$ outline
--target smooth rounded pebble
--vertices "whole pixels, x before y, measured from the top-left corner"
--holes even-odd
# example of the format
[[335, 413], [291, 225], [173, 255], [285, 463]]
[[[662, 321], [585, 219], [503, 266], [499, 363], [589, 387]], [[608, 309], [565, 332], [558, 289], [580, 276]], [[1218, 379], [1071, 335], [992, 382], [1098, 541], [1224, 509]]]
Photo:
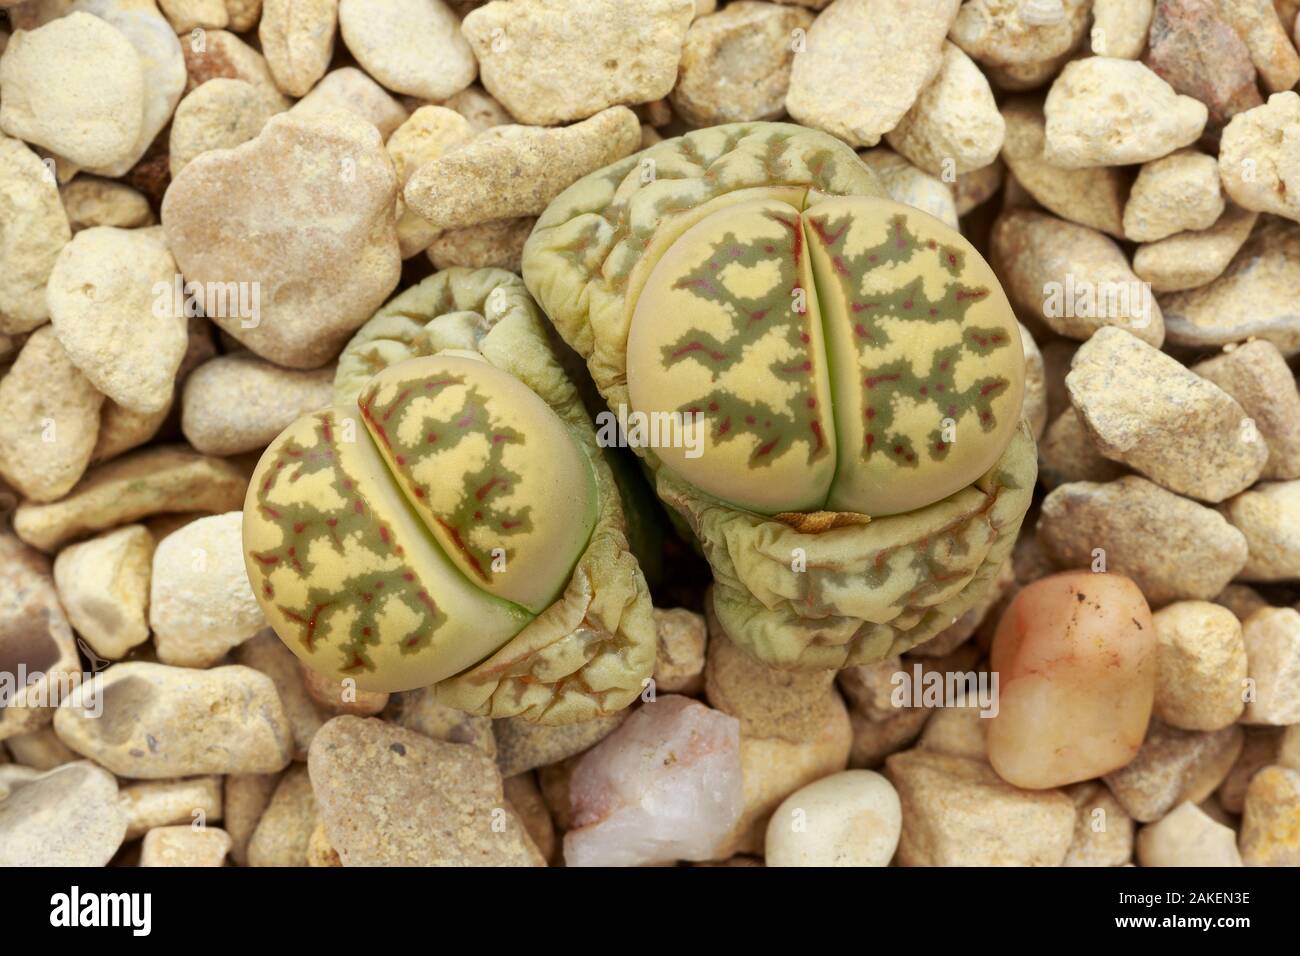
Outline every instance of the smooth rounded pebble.
[[38, 156], [21, 141], [0, 135], [0, 334], [24, 333], [36, 328], [48, 317], [45, 287], [59, 253], [71, 237], [69, 218], [60, 199], [57, 180]]
[[1243, 633], [1252, 693], [1242, 717], [1242, 723], [1287, 726], [1300, 723], [1300, 613], [1294, 609], [1268, 607], [1256, 611], [1243, 621]]
[[109, 226], [130, 229], [154, 224], [153, 212], [146, 197], [137, 190], [119, 181], [80, 174], [77, 178], [58, 189], [73, 233], [95, 226]]
[[1189, 730], [1216, 730], [1231, 724], [1241, 716], [1244, 705], [1242, 698], [1243, 683], [1247, 675], [1247, 660], [1240, 622], [1230, 610], [1220, 605], [1203, 601], [1181, 601], [1159, 610], [1153, 617], [1157, 642], [1157, 681], [1154, 712], [1156, 717], [1173, 726]]
[[1300, 389], [1283, 355], [1271, 341], [1256, 339], [1240, 345], [1227, 346], [1222, 354], [1192, 366], [1192, 371], [1217, 385], [1237, 400], [1252, 420], [1259, 436], [1267, 445], [1270, 454], [1261, 475], [1262, 479], [1300, 479]]
[[317, 112], [344, 111], [371, 123], [385, 139], [407, 119], [407, 111], [398, 100], [361, 70], [354, 67], [345, 67], [328, 72], [291, 110], [296, 115]]
[[767, 866], [887, 866], [895, 851], [902, 828], [901, 809], [897, 792], [884, 776], [868, 770], [850, 770], [829, 776], [801, 788], [787, 798], [774, 812], [767, 829], [765, 860]]
[[1223, 510], [1229, 521], [1245, 535], [1250, 556], [1239, 576], [1244, 580], [1264, 582], [1300, 579], [1300, 479], [1290, 481], [1261, 483], [1227, 502]]
[[1137, 858], [1142, 867], [1239, 867], [1244, 865], [1237, 847], [1237, 834], [1232, 828], [1216, 821], [1193, 803], [1184, 802], [1158, 821], [1142, 828], [1137, 837]]
[[1214, 157], [1188, 148], [1142, 165], [1134, 182], [1124, 213], [1124, 233], [1128, 239], [1138, 242], [1153, 242], [1181, 232], [1208, 229], [1216, 223], [1226, 207], [1220, 190], [1218, 165]]
[[442, 100], [467, 87], [476, 78], [477, 64], [468, 41], [462, 36], [458, 19], [442, 0], [340, 0], [338, 10], [339, 27], [344, 42], [365, 70], [389, 90], [429, 100]]
[[184, 824], [205, 826], [221, 820], [223, 813], [222, 779], [213, 775], [182, 779], [134, 782], [122, 787], [120, 797], [128, 819], [126, 840], [138, 839], [151, 829]]
[[339, 0], [264, 0], [258, 30], [258, 38], [269, 69], [281, 91], [289, 96], [302, 97], [323, 76], [333, 55]]
[[154, 538], [142, 524], [125, 526], [86, 541], [70, 545], [60, 551], [54, 562], [54, 577], [61, 601], [74, 628], [100, 657], [112, 660], [122, 658], [130, 649], [146, 642], [150, 634], [147, 616], [151, 562], [154, 550]]
[[266, 626], [265, 617], [249, 585], [242, 544], [242, 511], [233, 512], [196, 519], [160, 541], [154, 553], [150, 590], [149, 617], [159, 660], [164, 664], [206, 668]]
[[237, 79], [215, 78], [197, 88], [180, 102], [173, 117], [169, 141], [168, 159], [171, 176], [175, 177], [195, 157], [209, 150], [233, 148], [256, 137], [270, 117], [279, 111], [277, 104], [254, 85]]
[[1211, 282], [1222, 274], [1250, 235], [1259, 215], [1230, 203], [1214, 225], [1204, 230], [1178, 233], [1156, 242], [1140, 245], [1133, 256], [1133, 269], [1139, 278], [1150, 284], [1152, 292], [1165, 293], [1193, 289]]
[[118, 785], [112, 774], [88, 761], [79, 761], [56, 768], [25, 782], [0, 803], [0, 866], [73, 867], [98, 867], [107, 865], [124, 840], [127, 820], [118, 798]]
[[195, 827], [186, 825], [152, 828], [143, 838], [139, 866], [144, 867], [222, 867], [232, 844], [231, 837], [222, 829], [214, 827]]

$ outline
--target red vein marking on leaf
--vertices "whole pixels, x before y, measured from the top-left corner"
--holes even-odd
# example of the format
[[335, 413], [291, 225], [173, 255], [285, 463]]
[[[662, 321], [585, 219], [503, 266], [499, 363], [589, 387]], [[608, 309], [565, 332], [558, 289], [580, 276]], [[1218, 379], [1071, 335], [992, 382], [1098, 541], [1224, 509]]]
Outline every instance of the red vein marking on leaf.
[[481, 486], [475, 492], [475, 496], [476, 500], [482, 501], [493, 488], [499, 484], [505, 483], [503, 479], [499, 476], [493, 476], [491, 479]]
[[707, 351], [710, 358], [716, 361], [721, 361], [726, 357], [726, 353], [715, 350], [708, 350], [704, 344], [698, 341], [694, 341], [680, 348], [673, 353], [671, 357], [677, 359], [694, 352]]
[[464, 540], [459, 530], [440, 517], [435, 519], [438, 523], [450, 537], [457, 550], [461, 552], [465, 559], [479, 577], [486, 581], [489, 577], [483, 569], [479, 561], [469, 549]]
[[901, 373], [890, 373], [869, 376], [864, 379], [864, 385], [869, 389], [873, 389], [877, 385], [884, 382], [891, 382], [899, 380]]

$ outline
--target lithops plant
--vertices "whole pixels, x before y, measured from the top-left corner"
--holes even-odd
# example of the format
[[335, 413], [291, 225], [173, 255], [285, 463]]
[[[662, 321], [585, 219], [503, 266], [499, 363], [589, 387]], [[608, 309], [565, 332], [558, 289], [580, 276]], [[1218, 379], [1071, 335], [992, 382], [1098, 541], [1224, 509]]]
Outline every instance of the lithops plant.
[[714, 611], [729, 635], [761, 659], [782, 666], [828, 668], [866, 662], [909, 648], [944, 628], [979, 599], [1009, 552], [1029, 503], [1036, 471], [1034, 441], [1020, 419], [1025, 367], [1017, 323], [992, 270], [960, 234], [922, 211], [887, 200], [874, 176], [849, 148], [825, 134], [782, 123], [718, 126], [671, 139], [582, 179], [556, 198], [539, 220], [524, 250], [523, 278], [565, 339], [584, 357], [600, 392], [630, 422], [665, 422], [673, 439], [637, 447], [655, 474], [658, 493], [688, 524], [715, 572]]
[[397, 691], [435, 685], [438, 700], [467, 711], [559, 723], [596, 717], [623, 708], [639, 694], [654, 665], [655, 635], [648, 590], [624, 537], [620, 499], [577, 392], [556, 360], [537, 309], [518, 277], [505, 271], [453, 269], [436, 274], [393, 299], [360, 329], [339, 358], [335, 406], [300, 418], [272, 443], [255, 469], [245, 506], [244, 541], [249, 578], [270, 622], [287, 646], [310, 667], [366, 690]]

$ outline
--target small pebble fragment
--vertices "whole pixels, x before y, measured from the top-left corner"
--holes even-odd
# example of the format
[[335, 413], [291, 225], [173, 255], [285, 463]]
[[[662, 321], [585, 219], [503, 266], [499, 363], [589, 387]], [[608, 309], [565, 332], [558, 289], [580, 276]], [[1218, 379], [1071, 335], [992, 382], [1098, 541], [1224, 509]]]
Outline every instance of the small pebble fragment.
[[154, 828], [144, 835], [139, 866], [144, 867], [222, 867], [232, 844], [229, 834], [222, 829], [214, 827], [203, 827], [197, 828], [187, 825]]
[[117, 783], [112, 774], [88, 761], [80, 761], [59, 767], [28, 780], [0, 801], [0, 866], [79, 867], [97, 867], [106, 865], [123, 842], [127, 823], [126, 814], [119, 804]]
[[1187, 148], [1145, 164], [1140, 169], [1124, 212], [1124, 233], [1128, 239], [1138, 242], [1153, 242], [1181, 232], [1208, 229], [1216, 223], [1226, 207], [1219, 187], [1219, 171], [1215, 157]]
[[109, 660], [121, 659], [130, 649], [146, 642], [150, 634], [147, 612], [152, 559], [155, 541], [144, 525], [132, 524], [62, 549], [56, 557], [53, 568], [60, 599], [74, 628], [98, 655]]
[[323, 76], [333, 55], [339, 0], [264, 0], [258, 35], [265, 59], [279, 89], [288, 96], [301, 97]]
[[1242, 692], [1247, 673], [1247, 655], [1240, 622], [1226, 607], [1204, 601], [1182, 601], [1167, 606], [1153, 615], [1157, 644], [1157, 678], [1154, 713], [1157, 718], [1172, 726], [1188, 730], [1217, 730], [1232, 724], [1241, 716], [1243, 708]]
[[1106, 783], [1127, 812], [1136, 820], [1144, 823], [1158, 820], [1177, 804], [1186, 801], [1199, 804], [1222, 783], [1241, 751], [1243, 744], [1242, 729], [1236, 724], [1212, 732], [1184, 731], [1153, 721], [1139, 753], [1128, 765], [1103, 777]]
[[1137, 859], [1142, 867], [1239, 867], [1244, 865], [1237, 847], [1237, 834], [1233, 829], [1214, 820], [1193, 803], [1185, 801], [1158, 821], [1141, 828], [1137, 840]]
[[1247, 701], [1242, 723], [1284, 726], [1300, 723], [1300, 613], [1291, 608], [1270, 608], [1259, 609], [1245, 620], [1242, 625], [1250, 678], [1253, 685], [1253, 697]]
[[801, 788], [787, 798], [774, 812], [767, 829], [765, 860], [767, 866], [838, 866], [842, 867], [887, 866], [897, 846], [902, 826], [899, 798], [892, 784], [880, 774], [864, 770], [850, 770], [829, 776]]
[[1245, 797], [1240, 843], [1242, 859], [1247, 866], [1300, 866], [1300, 771], [1280, 766], [1270, 766], [1261, 770], [1252, 778]]

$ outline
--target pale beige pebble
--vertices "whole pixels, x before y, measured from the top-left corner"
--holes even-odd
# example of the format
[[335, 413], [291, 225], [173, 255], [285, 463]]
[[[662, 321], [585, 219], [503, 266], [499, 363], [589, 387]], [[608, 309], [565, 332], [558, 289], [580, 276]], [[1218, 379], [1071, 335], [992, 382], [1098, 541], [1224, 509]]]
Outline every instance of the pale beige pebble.
[[1268, 601], [1254, 588], [1243, 584], [1233, 583], [1228, 585], [1217, 595], [1213, 599], [1214, 603], [1221, 605], [1229, 610], [1241, 621], [1250, 616], [1255, 610], [1270, 606]]
[[72, 232], [95, 226], [111, 226], [130, 229], [154, 224], [154, 216], [147, 199], [138, 190], [118, 181], [86, 175], [82, 175], [60, 188], [59, 192]]
[[958, 216], [964, 216], [987, 201], [1001, 189], [1004, 181], [1006, 168], [1000, 159], [988, 165], [957, 176], [955, 181], [949, 184], [954, 194]]
[[221, 820], [223, 814], [222, 777], [209, 775], [182, 779], [135, 782], [123, 786], [120, 791], [120, 801], [126, 813], [128, 822], [126, 836], [127, 841], [138, 838], [153, 828], [184, 825], [206, 826]]
[[1182, 601], [1167, 606], [1153, 615], [1157, 644], [1157, 682], [1154, 715], [1169, 725], [1188, 730], [1217, 730], [1235, 722], [1243, 712], [1242, 690], [1247, 674], [1247, 655], [1240, 622], [1230, 610], [1220, 605], [1204, 601]]
[[79, 756], [64, 745], [58, 738], [50, 725], [39, 729], [7, 738], [4, 744], [15, 763], [41, 771], [47, 771], [56, 767], [79, 760]]
[[1300, 57], [1288, 34], [1287, 27], [1292, 26], [1293, 20], [1284, 25], [1271, 0], [1217, 0], [1218, 11], [1241, 38], [1249, 50], [1251, 60], [1258, 71], [1266, 90], [1273, 93], [1289, 90], [1300, 82]]
[[301, 668], [296, 658], [280, 640], [273, 630], [266, 628], [234, 650], [234, 662], [258, 670], [270, 677], [275, 684], [294, 742], [294, 760], [305, 760], [312, 739], [329, 715], [316, 705], [306, 690]]
[[158, 0], [158, 5], [177, 34], [187, 34], [197, 28], [208, 29], [225, 29], [229, 24], [229, 13], [225, 0]]
[[476, 57], [461, 32], [459, 18], [440, 0], [339, 0], [338, 21], [341, 36], [348, 49], [366, 71], [389, 90], [432, 100], [444, 99], [473, 83], [477, 73]]
[[1096, 55], [1128, 59], [1138, 59], [1146, 47], [1148, 31], [1156, 5], [1156, 0], [1092, 0], [1093, 25], [1090, 31], [1091, 52]]
[[153, 779], [201, 774], [267, 773], [283, 769], [292, 759], [292, 737], [272, 679], [257, 671], [237, 665], [198, 670], [140, 661], [114, 664], [102, 673], [102, 690], [91, 708], [87, 701], [62, 703], [54, 719], [55, 730], [66, 745], [124, 778]]
[[1039, 480], [1049, 491], [1063, 484], [1076, 481], [1099, 482], [1112, 481], [1128, 472], [1123, 466], [1107, 458], [1097, 449], [1073, 407], [1066, 409], [1047, 429], [1038, 445], [1039, 465]]
[[1251, 779], [1263, 767], [1281, 762], [1281, 746], [1285, 728], [1265, 726], [1244, 726], [1244, 746], [1235, 763], [1216, 792], [1215, 797], [1219, 804], [1226, 812], [1239, 815], [1243, 810], [1245, 795]]
[[323, 76], [333, 55], [339, 0], [264, 0], [258, 31], [261, 48], [278, 88], [287, 95], [301, 97]]
[[[0, 709], [0, 741], [48, 726], [64, 692], [79, 694], [82, 669], [73, 635], [56, 592], [48, 559], [5, 531], [0, 531], [0, 674], [7, 675], [6, 702]], [[18, 686], [20, 676], [25, 676], [26, 686]]]
[[1245, 620], [1242, 625], [1250, 680], [1249, 695], [1242, 719], [1242, 723], [1284, 726], [1300, 723], [1300, 613], [1292, 608], [1270, 608], [1259, 609]]
[[198, 367], [185, 382], [181, 400], [181, 429], [187, 440], [201, 453], [227, 456], [264, 449], [280, 432], [300, 416], [333, 404], [333, 364], [320, 369], [306, 371], [282, 368], [242, 349], [236, 353], [218, 356]]
[[987, 760], [987, 737], [988, 719], [981, 716], [980, 710], [973, 706], [956, 706], [936, 709], [927, 721], [916, 745], [916, 749], [932, 751], [979, 760]]
[[333, 868], [341, 867], [342, 863], [337, 852], [330, 843], [323, 824], [318, 822], [312, 832], [308, 842], [307, 853], [307, 866]]
[[97, 867], [107, 865], [122, 844], [126, 829], [126, 816], [118, 801], [118, 787], [113, 775], [86, 760], [61, 766], [24, 782], [6, 798], [0, 801], [0, 866], [56, 866]]
[[1141, 750], [1131, 763], [1103, 778], [1125, 810], [1137, 821], [1145, 823], [1157, 820], [1178, 804], [1185, 801], [1198, 803], [1215, 791], [1227, 776], [1243, 747], [1242, 728], [1236, 724], [1211, 732], [1179, 730], [1153, 720]]
[[0, 82], [5, 94], [0, 104], [0, 128], [9, 135], [48, 148], [83, 168], [109, 167], [132, 156], [143, 127], [145, 91], [141, 58], [126, 35], [105, 20], [79, 10], [32, 30], [14, 32], [0, 60]]
[[307, 853], [311, 835], [318, 822], [317, 806], [307, 766], [297, 762], [283, 774], [248, 843], [246, 851], [248, 865], [256, 867], [299, 867], [307, 865]]
[[686, 33], [677, 83], [670, 96], [674, 110], [690, 125], [701, 127], [733, 122], [771, 120], [782, 116], [795, 54], [794, 30], [806, 31], [815, 17], [806, 10], [753, 0], [738, 0], [716, 13], [697, 18]]
[[901, 708], [894, 716], [879, 720], [872, 720], [854, 710], [849, 713], [852, 737], [848, 765], [855, 769], [874, 769], [880, 767], [889, 756], [910, 747], [919, 737], [933, 712], [932, 708], [918, 707]]
[[706, 656], [707, 630], [704, 616], [682, 608], [661, 609], [655, 607], [653, 611], [658, 641], [658, 651], [653, 676], [656, 692], [684, 694], [690, 696], [698, 695], [704, 686], [704, 672]]
[[308, 767], [325, 833], [344, 865], [507, 865], [540, 866], [546, 863], [503, 794], [501, 776], [494, 761], [473, 746], [438, 741], [379, 720], [342, 716], [329, 721], [313, 739]]
[[1149, 606], [1134, 582], [1122, 575], [1071, 571], [1038, 580], [1019, 591], [1001, 615], [990, 649], [989, 669], [999, 675], [998, 706], [987, 731], [989, 761], [1000, 777], [1017, 786], [1043, 790], [1093, 778], [1126, 766], [1140, 750], [1152, 711], [1156, 682], [1156, 641]]
[[496, 126], [515, 124], [515, 120], [506, 109], [476, 83], [457, 93], [438, 104], [461, 114], [471, 125], [476, 132], [481, 132]]
[[1227, 347], [1223, 354], [1192, 366], [1192, 370], [1222, 388], [1241, 404], [1269, 449], [1269, 458], [1261, 475], [1262, 479], [1284, 480], [1300, 478], [1300, 394], [1295, 377], [1277, 347], [1267, 340], [1256, 339], [1241, 345]]
[[260, 18], [262, 5], [262, 0], [224, 0], [224, 4], [227, 10], [229, 28], [236, 32], [245, 32], [256, 26]]
[[1242, 580], [1260, 582], [1300, 580], [1300, 480], [1261, 483], [1226, 502], [1221, 508], [1229, 521], [1245, 535], [1250, 556], [1239, 575]]
[[520, 272], [523, 247], [537, 219], [531, 216], [498, 220], [444, 231], [426, 248], [428, 259], [437, 270], [459, 267], [475, 269], [498, 268], [516, 273]]
[[276, 773], [262, 774], [231, 774], [224, 777], [222, 797], [223, 813], [223, 825], [232, 838], [231, 859], [241, 866], [248, 865], [247, 850], [249, 842], [274, 793], [281, 775]]
[[1017, 182], [1042, 206], [1066, 220], [1104, 232], [1118, 239], [1124, 238], [1122, 219], [1129, 178], [1125, 171], [1116, 167], [1102, 166], [1078, 169], [1065, 169], [1048, 162], [1044, 157], [1045, 139], [1045, 121], [1041, 98], [1022, 96], [1010, 98], [1003, 103], [1001, 113], [1005, 123], [1005, 135], [1001, 155]]
[[158, 542], [154, 552], [149, 601], [149, 619], [160, 663], [188, 667], [207, 667], [220, 661], [230, 650], [249, 639], [266, 626], [266, 619], [247, 579], [242, 542], [242, 511], [235, 511], [198, 519]]
[[287, 109], [291, 102], [279, 89], [264, 56], [234, 33], [223, 30], [208, 30], [187, 39], [181, 44], [188, 74], [185, 93], [189, 93], [210, 79], [219, 78], [239, 79], [254, 85], [280, 108]]
[[503, 796], [517, 815], [544, 859], [548, 861], [554, 860], [559, 844], [553, 823], [534, 773], [530, 771], [503, 779]]
[[1053, 83], [1043, 106], [1046, 119], [1044, 158], [1051, 164], [1069, 168], [1140, 163], [1159, 158], [1199, 139], [1209, 115], [1205, 104], [1175, 92], [1173, 88], [1141, 62], [1107, 57], [1090, 57], [1068, 63]]
[[1279, 766], [1270, 766], [1262, 769], [1252, 778], [1245, 796], [1240, 842], [1242, 858], [1246, 866], [1300, 866], [1300, 770]]
[[820, 14], [806, 34], [806, 51], [795, 57], [785, 108], [798, 123], [827, 131], [856, 147], [873, 146], [901, 120], [942, 67], [944, 38], [957, 15], [961, 0], [839, 0]]
[[232, 844], [231, 836], [224, 830], [216, 827], [195, 827], [188, 825], [179, 825], [153, 828], [144, 835], [138, 865], [142, 867], [222, 867]]
[[886, 762], [886, 775], [896, 788], [902, 806], [902, 828], [896, 860], [901, 866], [1061, 866], [1071, 843], [1075, 824], [1075, 808], [1069, 797], [1061, 790], [1027, 791], [1006, 783], [984, 762], [915, 748], [890, 756]]
[[497, 754], [497, 745], [493, 730], [494, 721], [490, 718], [467, 713], [438, 702], [432, 686], [416, 690], [392, 694], [382, 714], [383, 718], [397, 725], [423, 734], [437, 740], [473, 745], [494, 759]]
[[1137, 838], [1137, 859], [1142, 867], [1240, 867], [1244, 865], [1237, 847], [1237, 834], [1232, 828], [1216, 821], [1192, 802], [1184, 802], [1157, 821], [1141, 828]]
[[59, 254], [72, 236], [68, 216], [60, 200], [58, 182], [38, 156], [21, 141], [0, 135], [0, 333], [12, 335], [28, 332], [40, 326], [48, 317], [45, 286]]
[[889, 198], [921, 210], [945, 223], [955, 230], [959, 228], [955, 197], [944, 182], [915, 166], [905, 158], [883, 147], [860, 152], [861, 158], [878, 177]]
[[1164, 341], [1165, 331], [1162, 310], [1148, 289], [1131, 270], [1127, 257], [1117, 243], [1096, 230], [1029, 209], [1012, 209], [999, 216], [990, 235], [990, 261], [1004, 283], [1010, 301], [1021, 314], [1043, 322], [1057, 334], [1085, 341], [1101, 330], [1126, 330], [1142, 341], [1158, 348]]
[[217, 312], [256, 312], [251, 318], [235, 314], [208, 315], [216, 324], [263, 358], [293, 368], [316, 368], [332, 359], [355, 329], [367, 320], [398, 284], [401, 263], [393, 213], [397, 192], [396, 176], [375, 126], [343, 111], [294, 111], [273, 117], [256, 138], [233, 149], [208, 152], [194, 159], [172, 183], [161, 206], [167, 240], [186, 279], [204, 284], [251, 283], [247, 297], [255, 309], [225, 307]]
[[1166, 293], [1193, 289], [1211, 282], [1222, 274], [1250, 235], [1259, 215], [1228, 202], [1224, 213], [1214, 225], [1205, 230], [1180, 233], [1154, 243], [1140, 245], [1133, 256], [1133, 271], [1157, 293]]
[[159, 228], [129, 230], [112, 227], [93, 227], [79, 232], [61, 252], [49, 279], [47, 297], [53, 329], [72, 360], [96, 388], [127, 409], [147, 414], [158, 411], [170, 402], [173, 384], [189, 340], [185, 318], [172, 292], [179, 271]]
[[386, 140], [408, 117], [407, 111], [392, 95], [362, 71], [354, 67], [344, 67], [328, 72], [292, 109], [298, 115], [311, 112], [328, 113], [333, 110], [351, 113], [375, 126]]
[[[476, 134], [469, 121], [453, 110], [439, 106], [423, 106], [413, 112], [405, 122], [389, 136], [385, 146], [395, 167], [400, 191], [419, 166], [434, 160], [468, 142]], [[406, 209], [404, 200], [400, 194], [396, 202], [397, 232], [403, 258], [408, 258], [426, 249], [439, 236], [439, 230], [422, 217]]]
[[1268, 447], [1257, 436], [1247, 441], [1246, 411], [1225, 391], [1124, 330], [1105, 327], [1094, 334], [1077, 352], [1066, 380], [1073, 404], [1101, 453], [1135, 469], [1170, 490], [1209, 502], [1221, 502], [1256, 482], [1268, 458]]
[[408, 206], [438, 229], [459, 228], [499, 219], [540, 214], [556, 195], [579, 178], [632, 153], [640, 143], [640, 126], [631, 110], [618, 105], [568, 127], [549, 129], [515, 126], [495, 127], [445, 157], [420, 166], [408, 181], [403, 195]]
[[391, 694], [384, 692], [357, 689], [352, 678], [340, 679], [322, 674], [300, 663], [303, 682], [308, 694], [317, 705], [331, 714], [344, 714], [354, 716], [371, 716], [381, 713], [390, 701]]
[[937, 75], [921, 92], [912, 107], [884, 137], [892, 148], [922, 170], [947, 182], [953, 177], [987, 166], [997, 158], [1004, 141], [1005, 125], [987, 80], [973, 61], [955, 44], [944, 40], [941, 66]]
[[1214, 157], [1190, 148], [1144, 164], [1139, 171], [1124, 211], [1124, 233], [1128, 239], [1138, 242], [1153, 242], [1181, 232], [1208, 229], [1218, 221], [1226, 206], [1221, 193], [1218, 166]]
[[496, 762], [503, 777], [508, 777], [540, 767], [558, 762], [586, 751], [618, 727], [629, 714], [625, 710], [587, 721], [561, 725], [544, 725], [532, 723], [516, 717], [493, 721], [493, 729], [496, 742]]
[[0, 381], [0, 408], [5, 409], [0, 421], [0, 476], [32, 502], [56, 501], [70, 491], [86, 472], [98, 436], [100, 412], [104, 397], [74, 363], [52, 327], [47, 325], [31, 334], [14, 363]]
[[1224, 190], [1237, 203], [1247, 209], [1269, 213], [1300, 221], [1300, 93], [1289, 91], [1272, 94], [1265, 104], [1237, 114], [1223, 130], [1220, 146], [1219, 167]]
[[1300, 352], [1300, 310], [1295, 309], [1295, 290], [1300, 287], [1300, 224], [1265, 216], [1222, 274], [1204, 286], [1160, 297], [1170, 344], [1195, 348], [1210, 348], [1255, 337], [1271, 340], [1288, 358]]
[[972, 0], [964, 4], [953, 25], [950, 38], [978, 61], [998, 87], [1008, 90], [1023, 90], [1040, 86], [1057, 73], [1061, 64], [1081, 46], [1087, 33], [1090, 2], [1086, 0]]
[[32, 768], [16, 764], [10, 763], [7, 752], [0, 752], [0, 786], [0, 802], [27, 783], [41, 776], [42, 772]]
[[515, 0], [490, 3], [468, 14], [461, 26], [477, 60], [482, 84], [519, 122], [546, 127], [589, 117], [614, 105], [641, 103], [666, 97], [675, 83], [685, 35], [695, 13], [693, 0], [644, 0], [632, 6], [618, 0]]
[[1211, 600], [1237, 574], [1247, 559], [1246, 538], [1216, 511], [1175, 494], [1139, 476], [1131, 475], [1106, 483], [1074, 482], [1061, 485], [1044, 498], [1037, 527], [1038, 541], [1049, 558], [1061, 568], [1090, 568], [1099, 566], [1135, 579], [1150, 603], [1156, 607], [1181, 599]]
[[787, 797], [774, 812], [766, 830], [765, 862], [767, 866], [831, 867], [885, 867], [894, 855], [902, 828], [901, 806], [897, 792], [886, 777], [872, 771], [848, 770], [828, 776], [802, 787]]
[[64, 547], [54, 561], [54, 577], [61, 601], [73, 626], [99, 656], [112, 660], [125, 656], [130, 649], [146, 642], [150, 635], [147, 612], [154, 539], [142, 524], [124, 526], [91, 539]]
[[255, 137], [272, 115], [279, 111], [275, 103], [256, 87], [241, 80], [222, 78], [214, 78], [197, 88], [180, 102], [173, 118], [169, 140], [168, 158], [170, 173], [174, 177], [195, 157], [208, 150], [233, 148]]
[[1073, 838], [1062, 865], [1069, 867], [1122, 866], [1130, 863], [1133, 855], [1134, 831], [1133, 820], [1104, 785], [1094, 780], [1069, 786], [1065, 791], [1075, 803], [1076, 815]]

